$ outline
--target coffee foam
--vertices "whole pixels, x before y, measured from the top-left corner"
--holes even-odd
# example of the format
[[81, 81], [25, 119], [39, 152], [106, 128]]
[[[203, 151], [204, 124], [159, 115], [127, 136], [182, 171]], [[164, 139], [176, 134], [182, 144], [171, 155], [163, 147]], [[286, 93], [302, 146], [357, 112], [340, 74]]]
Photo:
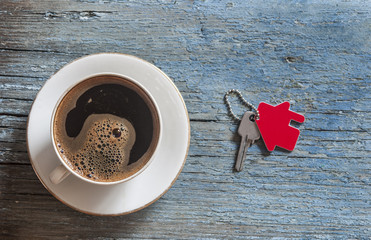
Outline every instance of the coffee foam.
[[57, 147], [62, 157], [70, 167], [76, 172], [81, 175], [96, 181], [113, 181], [121, 179], [131, 171], [140, 161], [128, 166], [130, 151], [135, 141], [136, 136], [134, 127], [128, 120], [109, 114], [93, 114], [87, 118], [79, 135], [75, 138], [69, 140], [70, 144], [70, 148], [64, 148], [64, 143], [60, 141], [62, 139], [56, 139]]

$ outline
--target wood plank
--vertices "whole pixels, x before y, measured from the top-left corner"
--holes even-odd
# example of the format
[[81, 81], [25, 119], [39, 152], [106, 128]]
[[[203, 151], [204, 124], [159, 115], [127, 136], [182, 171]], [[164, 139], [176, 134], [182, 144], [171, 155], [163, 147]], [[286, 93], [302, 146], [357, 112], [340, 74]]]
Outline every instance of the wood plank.
[[[355, 234], [362, 234], [366, 229], [368, 225], [366, 212], [351, 213], [350, 205], [359, 209], [368, 207], [367, 201], [362, 198], [364, 187], [351, 187], [339, 180], [340, 185], [317, 184], [310, 181], [301, 182], [302, 177], [286, 179], [278, 184], [266, 179], [280, 177], [259, 174], [250, 179], [245, 177], [246, 173], [238, 174], [225, 180], [225, 175], [211, 173], [217, 178], [211, 183], [205, 174], [196, 174], [190, 169], [186, 169], [181, 175], [179, 180], [169, 192], [159, 201], [145, 210], [127, 216], [117, 217], [94, 217], [79, 213], [65, 206], [49, 195], [38, 181], [30, 166], [21, 166], [13, 165], [9, 167], [0, 166], [0, 177], [6, 181], [0, 181], [0, 189], [2, 200], [1, 215], [6, 216], [8, 229], [3, 232], [4, 236], [13, 236], [24, 237], [32, 231], [34, 237], [66, 237], [70, 236], [95, 237], [99, 236], [104, 237], [124, 236], [134, 234], [133, 238], [161, 236], [187, 238], [198, 238], [198, 229], [204, 229], [203, 235], [216, 238], [232, 236], [242, 238], [254, 236], [267, 237], [274, 237], [278, 229], [282, 237], [298, 237], [304, 234], [309, 237], [341, 235], [346, 235], [351, 231]], [[24, 218], [19, 221], [25, 212], [34, 218]], [[178, 235], [190, 227], [192, 231], [186, 231], [187, 235]], [[34, 219], [49, 220], [41, 224]], [[195, 201], [194, 196], [197, 196], [204, 201]], [[119, 227], [129, 224], [129, 229]], [[59, 227], [52, 232], [48, 229]], [[151, 228], [156, 225], [156, 232]], [[316, 230], [308, 233], [308, 229]], [[322, 222], [323, 217], [328, 221]], [[187, 188], [187, 195], [183, 193]], [[330, 204], [323, 205], [324, 201]], [[175, 231], [169, 232], [169, 228]]]

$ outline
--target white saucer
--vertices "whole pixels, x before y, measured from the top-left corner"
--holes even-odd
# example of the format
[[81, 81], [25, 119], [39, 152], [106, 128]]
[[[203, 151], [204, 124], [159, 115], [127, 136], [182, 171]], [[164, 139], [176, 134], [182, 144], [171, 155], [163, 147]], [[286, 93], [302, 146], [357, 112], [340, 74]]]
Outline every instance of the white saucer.
[[[48, 191], [63, 203], [81, 212], [96, 215], [118, 215], [127, 214], [141, 209], [151, 204], [160, 198], [173, 184], [184, 166], [190, 142], [190, 127], [187, 109], [180, 93], [171, 80], [159, 69], [153, 65], [141, 59], [129, 55], [105, 53], [83, 57], [65, 66], [48, 80], [39, 92], [32, 106], [28, 121], [27, 136], [28, 151], [31, 163], [37, 176]], [[136, 80], [149, 91], [157, 103], [163, 123], [163, 133], [155, 159], [141, 174], [126, 182], [114, 185], [105, 186], [97, 185], [83, 181], [72, 174], [59, 184], [55, 185], [49, 179], [50, 172], [61, 163], [53, 150], [50, 133], [50, 120], [54, 106], [64, 91], [80, 80], [99, 73], [110, 73], [123, 75]]]

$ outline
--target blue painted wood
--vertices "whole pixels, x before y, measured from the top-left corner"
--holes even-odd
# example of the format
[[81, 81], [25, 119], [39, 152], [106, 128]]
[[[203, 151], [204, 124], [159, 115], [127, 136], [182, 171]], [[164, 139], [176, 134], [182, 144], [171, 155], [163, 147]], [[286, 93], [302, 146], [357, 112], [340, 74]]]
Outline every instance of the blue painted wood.
[[[144, 239], [160, 238], [181, 239], [251, 239], [255, 238], [346, 239], [369, 239], [371, 235], [370, 198], [371, 192], [370, 131], [371, 125], [370, 104], [371, 48], [370, 43], [371, 5], [370, 1], [243, 1], [106, 1], [84, 0], [71, 2], [63, 1], [6, 1], [1, 1], [0, 10], [0, 232], [1, 239], [48, 238], [59, 239], [82, 238], [114, 239], [121, 238]], [[37, 92], [51, 75], [65, 64], [81, 56], [98, 52], [120, 52], [135, 55], [155, 64], [171, 77], [185, 99], [191, 121], [191, 145], [186, 165], [174, 186], [157, 202], [145, 209], [127, 216], [113, 217], [94, 217], [77, 212], [63, 205], [48, 193], [39, 182], [30, 165], [25, 142], [27, 115]], [[294, 152], [278, 151], [269, 154], [260, 140], [249, 149], [244, 171], [238, 173], [232, 172], [239, 141], [237, 126], [226, 113], [222, 95], [230, 88], [239, 88], [249, 101], [256, 105], [261, 101], [275, 104], [288, 100], [294, 110], [305, 115], [305, 123], [298, 126], [302, 133]], [[233, 110], [242, 115], [243, 109], [234, 99]]]

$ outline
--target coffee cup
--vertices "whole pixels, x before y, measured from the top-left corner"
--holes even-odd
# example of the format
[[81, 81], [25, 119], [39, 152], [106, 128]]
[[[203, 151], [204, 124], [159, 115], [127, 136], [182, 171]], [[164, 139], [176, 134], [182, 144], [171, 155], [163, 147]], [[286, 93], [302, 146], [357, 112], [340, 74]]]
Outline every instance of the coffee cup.
[[134, 79], [121, 75], [108, 73], [92, 75], [76, 83], [63, 93], [55, 105], [51, 119], [51, 138], [53, 147], [60, 163], [48, 176], [53, 184], [58, 184], [71, 174], [84, 181], [95, 184], [106, 185], [121, 183], [130, 180], [145, 170], [153, 162], [161, 137], [161, 120], [157, 104], [150, 92]]

